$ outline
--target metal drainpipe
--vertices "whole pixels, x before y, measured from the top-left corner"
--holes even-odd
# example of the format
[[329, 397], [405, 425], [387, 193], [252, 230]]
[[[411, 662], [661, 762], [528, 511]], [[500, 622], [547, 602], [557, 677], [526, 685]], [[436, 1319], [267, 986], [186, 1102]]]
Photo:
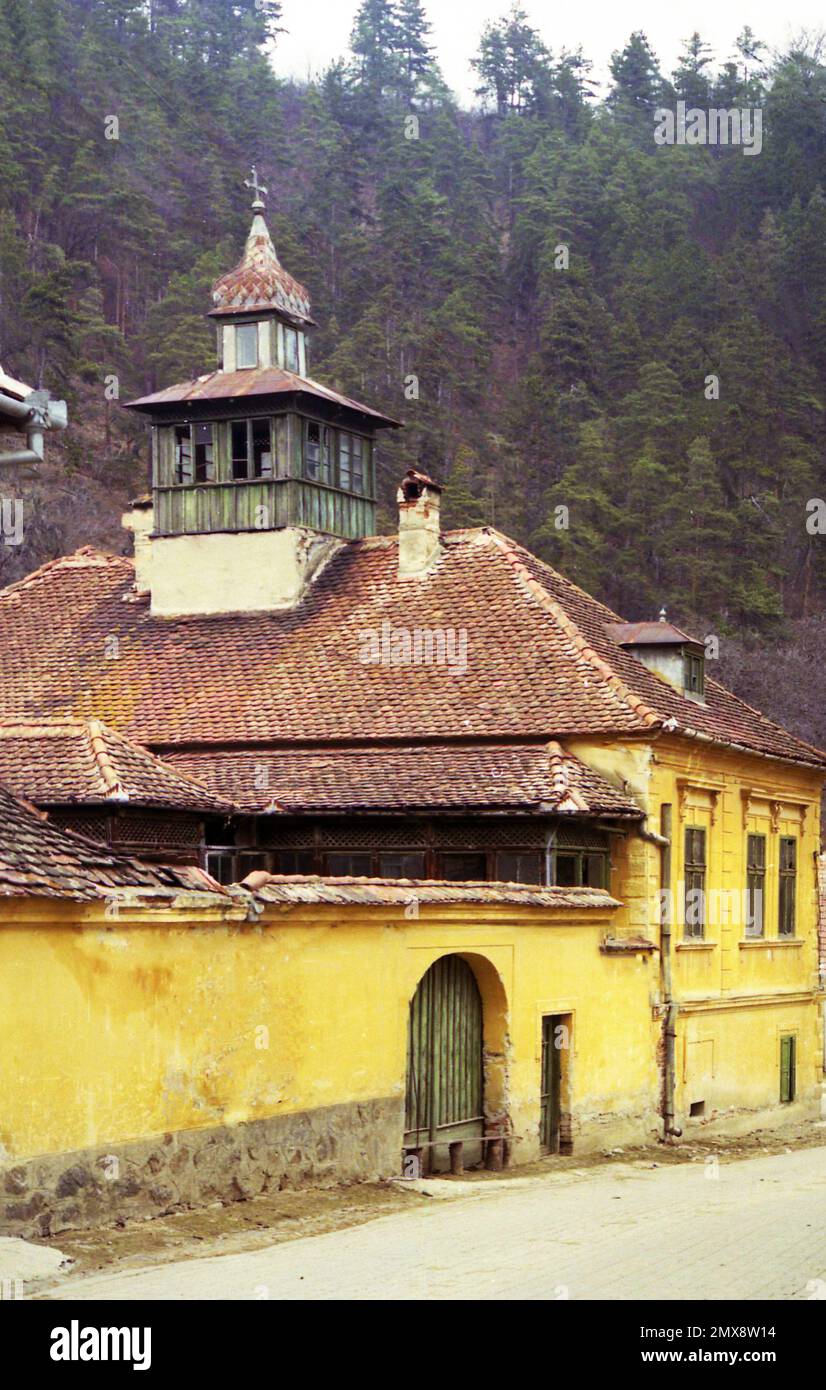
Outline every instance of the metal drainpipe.
[[21, 401], [0, 391], [0, 422], [4, 416], [18, 423], [14, 427], [25, 430], [28, 448], [0, 454], [0, 465], [20, 465], [42, 462], [44, 457], [44, 432], [48, 429], [64, 429], [67, 424], [66, 402], [53, 400], [47, 391], [35, 391]]
[[672, 943], [671, 880], [672, 830], [672, 804], [662, 804], [661, 809], [661, 905], [660, 909], [661, 951], [661, 982], [664, 1011], [663, 1032], [664, 1052], [663, 1136], [666, 1143], [682, 1134], [681, 1129], [675, 1127], [675, 1078], [676, 1028], [677, 1006], [672, 993], [671, 947]]

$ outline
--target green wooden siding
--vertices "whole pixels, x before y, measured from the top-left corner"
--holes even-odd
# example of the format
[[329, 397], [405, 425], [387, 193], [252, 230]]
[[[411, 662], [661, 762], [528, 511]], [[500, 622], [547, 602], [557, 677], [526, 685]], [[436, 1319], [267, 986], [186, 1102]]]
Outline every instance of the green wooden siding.
[[[195, 534], [257, 530], [291, 526], [303, 526], [349, 540], [376, 533], [376, 502], [370, 497], [302, 477], [303, 458], [302, 445], [304, 423], [301, 417], [290, 414], [271, 417], [254, 415], [245, 416], [240, 412], [234, 419], [272, 419], [272, 449], [275, 477], [232, 479], [231, 420], [213, 421], [213, 450], [215, 481], [181, 484], [176, 479], [175, 425], [162, 425], [154, 429], [153, 476], [156, 533], [162, 535]], [[371, 443], [365, 439], [365, 480], [368, 492], [372, 492]]]

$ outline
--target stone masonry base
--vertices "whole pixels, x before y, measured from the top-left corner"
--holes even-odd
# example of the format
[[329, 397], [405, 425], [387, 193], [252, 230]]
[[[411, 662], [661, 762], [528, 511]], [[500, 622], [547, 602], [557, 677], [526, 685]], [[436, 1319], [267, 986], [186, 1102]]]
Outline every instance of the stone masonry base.
[[166, 1214], [177, 1209], [248, 1198], [269, 1190], [308, 1184], [321, 1185], [353, 1180], [368, 1181], [396, 1175], [400, 1170], [404, 1106], [398, 1098], [383, 1098], [273, 1117], [229, 1127], [184, 1131], [97, 1149], [37, 1157], [0, 1167], [0, 1234], [27, 1238]]

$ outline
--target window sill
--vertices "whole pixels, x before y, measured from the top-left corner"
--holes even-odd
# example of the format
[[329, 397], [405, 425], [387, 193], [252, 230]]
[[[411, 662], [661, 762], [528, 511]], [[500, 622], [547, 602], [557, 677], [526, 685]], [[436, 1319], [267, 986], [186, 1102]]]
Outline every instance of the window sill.
[[718, 942], [704, 939], [696, 940], [683, 940], [676, 943], [676, 951], [710, 951], [716, 949]]
[[803, 944], [803, 938], [797, 937], [773, 938], [755, 938], [741, 939], [738, 944], [741, 949], [762, 948], [766, 949], [783, 948], [800, 948]]

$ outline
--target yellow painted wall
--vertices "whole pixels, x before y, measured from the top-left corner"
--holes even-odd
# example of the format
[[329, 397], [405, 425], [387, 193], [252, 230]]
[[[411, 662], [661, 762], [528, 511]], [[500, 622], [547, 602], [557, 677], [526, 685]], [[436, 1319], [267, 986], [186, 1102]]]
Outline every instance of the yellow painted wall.
[[[757, 1110], [779, 1105], [780, 1035], [792, 1032], [797, 1038], [797, 1097], [803, 1104], [816, 1105], [823, 1076], [819, 1015], [816, 857], [820, 844], [820, 799], [823, 777], [818, 771], [670, 735], [649, 742], [607, 743], [581, 740], [569, 742], [570, 749], [619, 785], [628, 786], [648, 813], [648, 828], [659, 832], [662, 804], [673, 806], [672, 894], [677, 910], [684, 878], [684, 833], [687, 825], [706, 828], [710, 919], [702, 942], [691, 941], [677, 922], [673, 929], [673, 995], [679, 1003], [676, 1095], [678, 1120], [686, 1120], [689, 1105], [705, 1100], [705, 1118], [733, 1110]], [[614, 848], [611, 889], [626, 905], [624, 924], [659, 939], [660, 852], [656, 845], [631, 837]], [[767, 867], [764, 938], [747, 939], [742, 894], [746, 884], [747, 834], [766, 833]], [[794, 939], [778, 936], [778, 844], [784, 834], [798, 839], [797, 920]]]
[[104, 924], [89, 910], [62, 905], [35, 921], [22, 922], [20, 907], [0, 905], [0, 1048], [5, 1078], [0, 1097], [0, 1139], [9, 1158], [97, 1147], [177, 1130], [198, 1129], [369, 1098], [403, 1096], [408, 1002], [425, 970], [442, 954], [460, 951], [476, 970], [490, 1019], [496, 1015], [498, 993], [505, 1036], [486, 1035], [488, 1045], [506, 1050], [508, 1065], [508, 1107], [516, 1135], [515, 1162], [537, 1155], [542, 1013], [574, 1014], [571, 1072], [575, 1125], [581, 1147], [624, 1135], [629, 1116], [636, 1134], [653, 1132], [657, 1084], [649, 1005], [657, 966], [643, 957], [610, 958], [599, 952], [600, 939], [613, 927], [609, 910], [422, 907], [419, 920], [406, 920], [399, 908], [304, 908], [281, 912], [269, 908], [261, 923], [179, 921], [146, 911]]

